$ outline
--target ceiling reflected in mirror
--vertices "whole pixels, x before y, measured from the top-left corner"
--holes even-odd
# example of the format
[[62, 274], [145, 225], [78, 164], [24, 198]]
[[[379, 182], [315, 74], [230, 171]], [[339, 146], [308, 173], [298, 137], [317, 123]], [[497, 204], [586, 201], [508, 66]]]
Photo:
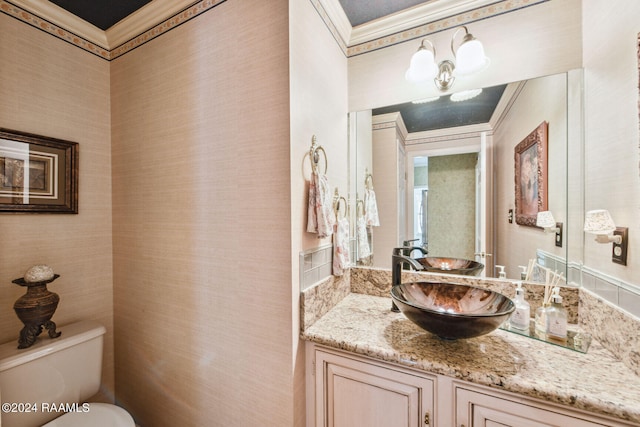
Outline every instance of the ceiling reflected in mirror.
[[419, 103], [410, 102], [373, 109], [372, 113], [374, 116], [383, 114], [399, 112], [408, 132], [411, 133], [487, 123], [491, 118], [505, 90], [506, 85], [494, 86], [496, 87], [485, 88], [476, 97], [458, 102], [452, 101], [450, 95], [442, 96], [429, 102]]

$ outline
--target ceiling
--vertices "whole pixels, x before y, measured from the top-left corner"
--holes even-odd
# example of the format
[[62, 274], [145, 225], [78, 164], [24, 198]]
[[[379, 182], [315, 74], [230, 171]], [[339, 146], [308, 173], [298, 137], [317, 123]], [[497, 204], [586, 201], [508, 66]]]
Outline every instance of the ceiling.
[[506, 85], [484, 88], [481, 94], [467, 101], [453, 102], [447, 94], [434, 101], [420, 104], [406, 103], [374, 109], [372, 115], [378, 115], [399, 112], [408, 132], [411, 133], [488, 123], [492, 116], [504, 92]]
[[[150, 0], [48, 0], [102, 30], [106, 30], [151, 1]], [[425, 1], [421, 0], [338, 0], [349, 21], [353, 27], [396, 13], [420, 4], [433, 3], [438, 0]]]
[[51, 2], [95, 26], [104, 31], [134, 12], [152, 0], [93, 0], [89, 1], [85, 0], [48, 0]]
[[396, 13], [410, 8], [417, 5], [427, 3], [433, 3], [437, 0], [424, 1], [426, 0], [338, 0], [352, 27], [364, 24], [386, 16], [392, 15]]
[[[504, 90], [503, 87], [485, 89], [482, 94], [471, 100], [463, 102], [451, 102], [448, 95], [436, 101], [425, 104], [417, 104], [407, 103], [373, 110], [374, 115], [392, 112], [400, 112], [408, 132], [415, 132], [485, 123], [489, 121]], [[463, 7], [469, 4], [467, 0], [336, 0], [353, 29], [366, 27], [366, 24], [374, 25], [382, 19], [401, 19], [407, 13], [423, 13], [424, 8], [441, 8], [446, 9], [454, 5]], [[103, 31], [108, 29], [151, 2], [150, 0], [50, 0], [49, 1]]]

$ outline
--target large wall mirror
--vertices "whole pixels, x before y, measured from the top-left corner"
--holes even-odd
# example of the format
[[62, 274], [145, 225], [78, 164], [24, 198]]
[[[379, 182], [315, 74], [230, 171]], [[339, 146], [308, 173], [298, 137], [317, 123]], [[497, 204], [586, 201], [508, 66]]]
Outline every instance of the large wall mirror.
[[[485, 263], [484, 276], [497, 278], [503, 266], [507, 278], [520, 278], [521, 270], [533, 260], [567, 278], [571, 276], [571, 265], [580, 265], [582, 233], [572, 233], [581, 224], [570, 224], [572, 218], [582, 218], [581, 203], [573, 201], [581, 192], [570, 195], [568, 189], [581, 184], [580, 169], [572, 165], [581, 154], [581, 73], [577, 71], [532, 79], [483, 89], [481, 93], [467, 100], [453, 101], [448, 94], [436, 100], [423, 100], [350, 113], [350, 189], [354, 250], [353, 262], [357, 265], [390, 268], [392, 248], [400, 246], [406, 241], [428, 250], [428, 256], [468, 259]], [[556, 223], [561, 223], [562, 232], [548, 231], [535, 225], [536, 211], [550, 211]], [[380, 226], [363, 226], [362, 218], [374, 192]], [[519, 221], [519, 213], [529, 214], [529, 221]]]

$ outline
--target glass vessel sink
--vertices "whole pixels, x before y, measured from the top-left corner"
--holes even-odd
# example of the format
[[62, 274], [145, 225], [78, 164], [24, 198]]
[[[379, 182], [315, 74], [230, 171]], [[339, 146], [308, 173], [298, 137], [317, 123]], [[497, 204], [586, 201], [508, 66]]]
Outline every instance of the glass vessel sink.
[[464, 259], [443, 257], [425, 257], [416, 259], [423, 267], [425, 271], [437, 273], [452, 274], [475, 276], [479, 275], [484, 268], [484, 264], [476, 261]]
[[488, 333], [496, 329], [506, 320], [515, 309], [515, 305], [508, 297], [496, 292], [472, 286], [460, 284], [433, 282], [412, 282], [393, 286], [391, 290], [391, 297], [404, 315], [414, 323], [423, 329], [436, 335], [441, 338], [449, 340], [477, 337]]

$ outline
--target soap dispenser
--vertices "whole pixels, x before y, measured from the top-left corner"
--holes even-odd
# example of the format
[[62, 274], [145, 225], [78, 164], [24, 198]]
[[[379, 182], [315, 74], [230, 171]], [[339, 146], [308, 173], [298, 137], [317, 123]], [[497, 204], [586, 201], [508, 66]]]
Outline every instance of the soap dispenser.
[[555, 287], [553, 290], [551, 300], [551, 305], [546, 310], [546, 333], [547, 337], [560, 340], [567, 340], [567, 313], [562, 304], [562, 298], [559, 293], [559, 288]]
[[496, 265], [495, 267], [499, 270], [498, 273], [498, 278], [506, 278], [505, 266], [501, 265]]
[[520, 265], [518, 266], [521, 270], [520, 275], [520, 279], [522, 280], [526, 280], [528, 279], [527, 274], [527, 270], [529, 269], [525, 266]]
[[514, 303], [515, 305], [515, 309], [510, 318], [510, 326], [517, 329], [522, 330], [529, 330], [530, 316], [530, 305], [525, 299], [525, 290], [521, 287], [521, 282], [517, 282], [516, 294]]

